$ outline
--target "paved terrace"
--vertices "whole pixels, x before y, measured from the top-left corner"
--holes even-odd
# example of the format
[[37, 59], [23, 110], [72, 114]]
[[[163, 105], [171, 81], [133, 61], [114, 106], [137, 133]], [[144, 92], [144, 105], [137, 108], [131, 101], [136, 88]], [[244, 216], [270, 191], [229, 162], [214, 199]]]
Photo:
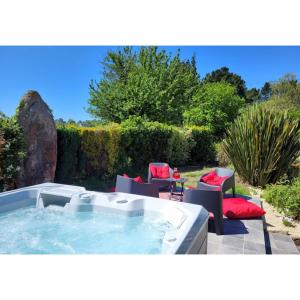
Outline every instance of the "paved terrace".
[[[236, 220], [231, 220], [224, 217], [224, 235], [215, 235], [212, 222], [209, 224], [208, 243], [208, 254], [300, 254], [291, 237], [287, 235], [278, 233], [269, 233], [266, 229], [265, 222], [265, 218]], [[251, 202], [261, 206], [261, 202], [259, 199], [238, 195], [238, 196], [246, 199]], [[170, 193], [160, 193], [160, 198], [168, 199]], [[176, 201], [180, 201], [180, 196], [176, 194], [172, 196], [172, 200]]]

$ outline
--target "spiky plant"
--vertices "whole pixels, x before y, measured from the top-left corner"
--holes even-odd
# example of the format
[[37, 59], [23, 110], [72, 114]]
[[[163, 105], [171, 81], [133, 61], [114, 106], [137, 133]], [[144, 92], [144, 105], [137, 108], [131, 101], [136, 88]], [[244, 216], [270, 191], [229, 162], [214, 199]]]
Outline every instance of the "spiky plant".
[[284, 174], [300, 153], [300, 122], [297, 120], [293, 120], [284, 112], [275, 111], [262, 105], [254, 105], [244, 111], [242, 115], [238, 117], [228, 130], [223, 144], [224, 150], [241, 178], [254, 186], [259, 186], [263, 187], [268, 183], [274, 183]]

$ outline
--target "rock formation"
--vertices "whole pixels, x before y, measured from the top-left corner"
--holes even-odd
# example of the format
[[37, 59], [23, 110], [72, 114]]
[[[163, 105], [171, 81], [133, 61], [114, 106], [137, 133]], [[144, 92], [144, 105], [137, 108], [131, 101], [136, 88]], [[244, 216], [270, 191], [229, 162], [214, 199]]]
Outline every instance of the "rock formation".
[[37, 91], [28, 91], [22, 98], [18, 109], [17, 116], [18, 121], [23, 131], [26, 145], [27, 157], [26, 157], [18, 179], [18, 187], [28, 186], [45, 182], [51, 182], [54, 180], [57, 157], [57, 133], [55, 123], [51, 111], [48, 106], [41, 97]]

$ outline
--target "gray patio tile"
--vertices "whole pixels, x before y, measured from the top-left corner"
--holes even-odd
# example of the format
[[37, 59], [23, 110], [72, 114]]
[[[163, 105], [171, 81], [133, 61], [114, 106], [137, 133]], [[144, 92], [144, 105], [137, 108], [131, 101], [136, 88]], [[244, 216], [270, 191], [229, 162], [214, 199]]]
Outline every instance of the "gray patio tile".
[[244, 254], [248, 254], [257, 255], [262, 253], [257, 253], [256, 251], [247, 249], [244, 249]]
[[276, 233], [272, 233], [270, 234], [274, 240], [285, 241], [285, 242], [289, 242], [291, 241], [291, 237], [290, 236], [286, 234]]
[[245, 241], [250, 241], [264, 245], [265, 245], [265, 241], [264, 234], [263, 230], [261, 230], [251, 229], [250, 231], [249, 229], [249, 234], [245, 234], [244, 237]]
[[230, 247], [223, 244], [221, 244], [219, 250], [219, 254], [243, 254], [243, 250], [242, 248]]
[[240, 238], [237, 238], [233, 236], [224, 236], [222, 242], [223, 245], [230, 247], [239, 248], [243, 249], [244, 244], [244, 240]]
[[221, 243], [223, 239], [223, 235], [218, 235], [215, 233], [208, 232], [208, 241], [210, 242]]
[[245, 251], [246, 249], [249, 250], [254, 251], [259, 254], [266, 254], [266, 252], [265, 245], [262, 245], [262, 244], [251, 241], [249, 241], [245, 240], [244, 247]]
[[215, 243], [211, 242], [208, 242], [207, 247], [207, 254], [219, 254], [219, 252], [220, 244]]
[[289, 250], [284, 249], [272, 248], [272, 254], [276, 255], [279, 254], [288, 255], [290, 254], [295, 255], [299, 255], [299, 251], [298, 254], [295, 250], [295, 252], [292, 252]]
[[263, 223], [262, 219], [250, 219], [248, 220], [243, 220], [244, 225], [248, 228], [253, 228], [259, 230], [263, 230]]
[[275, 246], [274, 248], [286, 250], [290, 251], [292, 253], [299, 253], [297, 248], [293, 241], [285, 242], [277, 240], [275, 240]]

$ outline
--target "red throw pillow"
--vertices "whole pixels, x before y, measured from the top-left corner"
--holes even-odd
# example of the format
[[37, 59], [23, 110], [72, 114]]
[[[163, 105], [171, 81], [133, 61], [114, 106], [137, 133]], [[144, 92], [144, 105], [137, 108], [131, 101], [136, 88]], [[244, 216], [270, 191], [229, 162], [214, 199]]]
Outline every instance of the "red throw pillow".
[[158, 166], [150, 165], [150, 171], [153, 178], [156, 178], [165, 179], [170, 177], [169, 171], [169, 167], [168, 165], [164, 166]]
[[224, 181], [224, 180], [228, 178], [228, 176], [218, 176], [216, 172], [217, 171], [213, 171], [203, 177], [201, 180], [202, 181], [207, 184], [212, 185], [221, 185]]
[[223, 214], [227, 217], [231, 219], [232, 219], [255, 218], [263, 216], [266, 212], [260, 207], [242, 198], [224, 198], [223, 201]]
[[139, 184], [144, 184], [144, 182], [141, 177], [142, 176], [138, 176], [133, 179], [135, 182], [141, 183]]

